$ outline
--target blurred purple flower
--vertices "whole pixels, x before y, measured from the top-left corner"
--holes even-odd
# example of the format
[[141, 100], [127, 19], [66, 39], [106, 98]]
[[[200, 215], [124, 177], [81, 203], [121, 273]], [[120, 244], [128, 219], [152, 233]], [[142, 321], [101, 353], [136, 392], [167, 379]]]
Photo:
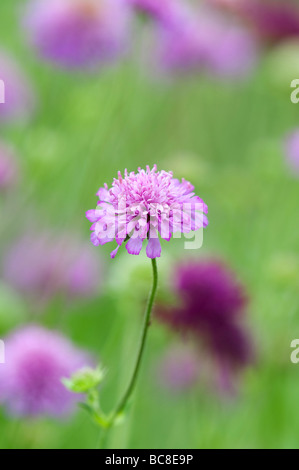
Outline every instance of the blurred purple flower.
[[[8, 54], [1, 50], [0, 51], [0, 79], [4, 84], [4, 97], [1, 96], [0, 104], [0, 124], [6, 122], [11, 123], [17, 121], [21, 121], [25, 120], [31, 116], [34, 110], [36, 102], [32, 87], [15, 61]], [[2, 102], [2, 98], [4, 98], [4, 103]], [[1, 94], [2, 96], [2, 88], [1, 90]]]
[[118, 58], [126, 52], [129, 36], [130, 9], [124, 0], [33, 0], [30, 5], [26, 20], [27, 27], [33, 42], [42, 57], [60, 66], [73, 69], [87, 68], [92, 69], [103, 63], [109, 62]]
[[153, 33], [156, 46], [154, 46], [154, 54], [157, 54], [158, 64], [162, 70], [170, 72], [187, 72], [200, 70], [205, 67], [206, 53], [206, 38], [201, 29], [196, 18], [182, 10], [181, 15], [170, 16], [169, 21], [157, 24]]
[[53, 296], [63, 294], [70, 298], [91, 296], [96, 293], [101, 282], [102, 275], [100, 263], [89, 248], [75, 240], [71, 240], [66, 237], [53, 237], [49, 234], [41, 234], [37, 236], [30, 233], [17, 240], [6, 255], [4, 261], [4, 279], [17, 289], [43, 300], [47, 300]]
[[207, 31], [207, 37], [209, 33], [209, 38], [206, 42], [206, 64], [208, 73], [219, 77], [236, 79], [246, 77], [251, 71], [256, 63], [257, 55], [257, 46], [252, 36], [246, 29], [235, 26], [230, 26], [226, 24], [220, 25], [215, 25], [214, 32], [212, 24], [209, 31]]
[[246, 76], [252, 69], [257, 57], [257, 50], [256, 43], [253, 37], [246, 29], [226, 21], [221, 17], [210, 11], [202, 10], [198, 11], [185, 8], [177, 8], [168, 16], [168, 20], [157, 24], [154, 34], [154, 53], [158, 58], [159, 67], [167, 72], [205, 72], [210, 75], [219, 77], [238, 78]]
[[198, 382], [199, 376], [199, 359], [195, 352], [185, 347], [173, 347], [166, 352], [167, 353], [163, 357], [159, 359], [158, 372], [158, 379], [161, 385], [169, 390], [173, 393], [180, 392], [193, 387]]
[[7, 406], [8, 411], [13, 414], [35, 416], [39, 415], [60, 416], [71, 412], [74, 405], [80, 397], [68, 391], [61, 382], [62, 379], [71, 376], [74, 372], [87, 364], [90, 360], [87, 354], [77, 349], [65, 338], [59, 334], [36, 326], [28, 326], [15, 332], [5, 339], [6, 363], [0, 366], [0, 401]]
[[0, 142], [0, 193], [4, 192], [14, 186], [17, 180], [18, 176], [18, 167], [14, 153], [14, 151], [8, 146], [2, 142]]
[[187, 233], [198, 230], [208, 225], [207, 217], [208, 207], [194, 192], [194, 187], [184, 179], [180, 181], [174, 178], [172, 172], [158, 171], [155, 164], [152, 170], [147, 165], [146, 170], [139, 168], [138, 173], [125, 171], [124, 178], [119, 171], [118, 178], [114, 179], [111, 190], [106, 185], [98, 191], [97, 195], [99, 199], [97, 209], [87, 211], [86, 216], [92, 224], [91, 242], [96, 246], [102, 245], [116, 240], [117, 248], [110, 254], [113, 259], [120, 247], [125, 242], [128, 254], [139, 255], [144, 241], [148, 240], [146, 251], [147, 257], [154, 259], [161, 256], [161, 247], [159, 236], [163, 239], [169, 241], [175, 232]]
[[245, 21], [246, 25], [251, 27], [262, 40], [274, 43], [290, 39], [299, 35], [299, 8], [297, 3], [291, 0], [276, 1], [270, 0], [210, 0], [210, 2], [218, 6], [227, 8], [230, 11], [238, 16]]
[[286, 160], [288, 165], [291, 172], [297, 176], [299, 176], [299, 129], [288, 135], [285, 141], [285, 150]]
[[177, 266], [174, 272], [174, 288], [178, 296], [178, 307], [159, 307], [157, 313], [160, 320], [173, 329], [204, 343], [222, 364], [227, 364], [231, 367], [238, 368], [246, 366], [252, 359], [251, 345], [246, 331], [239, 323], [247, 303], [243, 287], [237, 282], [234, 275], [223, 263], [212, 260], [184, 263]]

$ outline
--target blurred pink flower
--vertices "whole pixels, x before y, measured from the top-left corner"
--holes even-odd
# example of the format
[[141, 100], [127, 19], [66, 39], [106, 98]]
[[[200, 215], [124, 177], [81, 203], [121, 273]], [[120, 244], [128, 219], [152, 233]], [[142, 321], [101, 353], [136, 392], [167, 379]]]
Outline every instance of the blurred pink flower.
[[96, 294], [101, 284], [102, 278], [102, 269], [100, 261], [94, 255], [90, 249], [76, 240], [65, 237], [53, 237], [49, 234], [42, 234], [36, 235], [29, 233], [23, 236], [13, 244], [6, 254], [4, 260], [4, 279], [17, 289], [23, 292], [43, 300], [47, 300], [56, 295], [63, 294], [70, 298], [90, 297]]
[[81, 397], [71, 393], [62, 384], [61, 380], [70, 376], [77, 370], [89, 363], [90, 359], [86, 353], [75, 348], [70, 341], [61, 335], [38, 326], [27, 326], [13, 333], [5, 339], [5, 352], [6, 362], [0, 366], [0, 401], [5, 404], [9, 412], [16, 415], [29, 415], [34, 416], [43, 415], [58, 416], [66, 414], [72, 411], [74, 405]]
[[23, 73], [23, 72], [11, 56], [10, 56], [4, 51], [0, 50], [0, 79], [4, 84], [4, 103], [0, 102], [0, 124], [6, 122], [11, 123], [17, 121], [22, 121], [28, 119], [34, 111], [36, 103], [33, 90], [28, 80]]
[[247, 76], [255, 65], [257, 57], [257, 46], [252, 34], [243, 27], [225, 19], [213, 11], [202, 9], [189, 9], [184, 5], [180, 8], [173, 9], [171, 14], [162, 22], [157, 23], [152, 33], [153, 60], [157, 63], [160, 70], [170, 73], [203, 72], [212, 76], [228, 78], [241, 78]]
[[26, 19], [26, 24], [33, 43], [43, 58], [63, 67], [75, 69], [87, 68], [92, 69], [102, 64], [119, 58], [127, 49], [129, 37], [130, 9], [124, 0], [32, 0], [30, 4]]

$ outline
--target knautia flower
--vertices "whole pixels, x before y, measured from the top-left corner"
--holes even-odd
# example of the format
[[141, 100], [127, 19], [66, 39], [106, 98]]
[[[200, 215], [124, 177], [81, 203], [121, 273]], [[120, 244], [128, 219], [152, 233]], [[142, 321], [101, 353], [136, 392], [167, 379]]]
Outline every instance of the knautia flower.
[[217, 22], [208, 29], [207, 28], [206, 45], [206, 67], [208, 74], [218, 77], [236, 79], [246, 77], [253, 69], [258, 57], [258, 51], [256, 42], [248, 30], [239, 26]]
[[110, 189], [106, 185], [97, 192], [99, 199], [97, 209], [87, 211], [86, 216], [92, 223], [91, 229], [92, 231], [91, 240], [95, 247], [116, 240], [117, 247], [110, 255], [114, 258], [120, 246], [126, 243], [126, 248], [129, 254], [139, 255], [144, 241], [148, 240], [146, 251], [147, 256], [152, 259], [160, 257], [161, 253], [160, 235], [162, 239], [169, 241], [175, 232], [187, 233], [201, 229], [208, 225], [207, 215], [208, 209], [200, 197], [196, 196], [192, 184], [184, 180], [180, 181], [174, 178], [172, 172], [158, 171], [156, 165], [151, 170], [147, 165], [146, 170], [139, 168], [137, 173], [125, 170], [124, 177], [119, 171], [118, 178], [114, 180]]
[[285, 149], [286, 161], [290, 170], [295, 176], [299, 177], [299, 130], [296, 130], [289, 134], [285, 140], [285, 146], [284, 144]]
[[211, 260], [188, 262], [178, 265], [174, 271], [174, 289], [178, 297], [178, 306], [173, 307], [158, 307], [158, 318], [167, 325], [186, 336], [190, 336], [196, 341], [200, 340], [215, 356], [222, 363], [226, 363], [232, 367], [243, 367], [251, 361], [251, 345], [246, 331], [240, 323], [241, 318], [247, 303], [244, 289], [237, 281], [233, 273], [221, 262]]
[[299, 36], [299, 9], [296, 1], [288, 0], [281, 1], [265, 0], [262, 1], [258, 0], [209, 0], [213, 3], [228, 10], [237, 15], [245, 22], [247, 26], [251, 27], [261, 39], [267, 42], [275, 43]]
[[7, 408], [9, 412], [15, 415], [36, 416], [40, 415], [59, 416], [69, 413], [73, 409], [73, 405], [78, 401], [78, 396], [68, 391], [62, 384], [62, 379], [71, 376], [74, 372], [90, 362], [88, 355], [84, 352], [75, 348], [68, 339], [57, 333], [34, 325], [30, 325], [14, 332], [5, 339], [6, 363], [0, 366], [0, 400]]
[[295, 37], [299, 37], [299, 9], [297, 3], [289, 0], [281, 2], [273, 1], [260, 2], [256, 0], [245, 1], [243, 0], [242, 13], [246, 21], [251, 23], [260, 37], [271, 42], [278, 42]]
[[0, 142], [0, 193], [5, 191], [14, 186], [17, 180], [18, 176], [18, 167], [14, 153], [14, 151], [8, 146], [2, 142]]
[[178, 73], [194, 71], [201, 71], [205, 67], [206, 41], [206, 35], [199, 22], [198, 15], [184, 4], [177, 4], [177, 7], [172, 9], [167, 16], [165, 15], [162, 21], [156, 22], [152, 29], [152, 48], [153, 60], [156, 61], [158, 67], [161, 71], [174, 73]]
[[94, 68], [99, 65], [109, 62], [119, 57], [126, 51], [129, 37], [129, 25], [130, 9], [124, 0], [33, 0], [30, 5], [26, 21], [27, 27], [33, 42], [42, 57], [60, 66], [68, 68]]
[[25, 76], [23, 72], [13, 58], [8, 54], [2, 50], [0, 50], [0, 78], [1, 82], [0, 111], [0, 123], [11, 123], [17, 121], [22, 121], [30, 117], [34, 110], [36, 102], [33, 90], [28, 80]]
[[4, 279], [16, 289], [39, 300], [46, 301], [56, 295], [63, 294], [69, 299], [92, 296], [96, 294], [102, 279], [101, 264], [91, 251], [77, 240], [61, 236], [57, 237], [48, 233], [42, 233], [38, 235], [28, 232], [15, 242], [8, 250], [4, 259]]
[[253, 35], [243, 28], [229, 21], [225, 21], [214, 12], [203, 9], [195, 10], [181, 7], [172, 9], [164, 20], [156, 23], [153, 33], [153, 53], [159, 69], [169, 73], [203, 72], [216, 77], [240, 78], [247, 75], [254, 65], [257, 54], [257, 50]]

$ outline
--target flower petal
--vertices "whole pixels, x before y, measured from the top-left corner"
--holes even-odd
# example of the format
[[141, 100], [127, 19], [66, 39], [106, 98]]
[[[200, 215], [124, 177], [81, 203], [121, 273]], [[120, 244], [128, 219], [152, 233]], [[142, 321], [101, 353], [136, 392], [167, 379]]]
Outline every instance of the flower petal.
[[110, 243], [110, 242], [114, 241], [114, 238], [112, 238], [106, 237], [102, 235], [102, 237], [101, 235], [98, 239], [100, 245], [102, 246], [106, 244], [106, 243]]
[[99, 242], [98, 238], [95, 233], [92, 233], [90, 237], [91, 241], [94, 246], [99, 246], [100, 244], [100, 240]]
[[86, 213], [86, 217], [89, 221], [93, 223], [97, 221], [99, 218], [100, 214], [99, 212], [101, 211], [94, 209], [96, 210], [92, 209], [93, 210], [88, 210]]
[[99, 198], [100, 201], [106, 202], [110, 202], [110, 198], [109, 191], [105, 188], [100, 188], [98, 192], [96, 194]]
[[139, 255], [142, 248], [142, 239], [138, 237], [134, 238], [130, 238], [126, 245], [126, 248], [129, 254], [135, 255]]
[[110, 254], [111, 259], [114, 259], [120, 247], [119, 245], [115, 250], [113, 250]]
[[149, 239], [146, 250], [147, 257], [152, 259], [157, 258], [161, 256], [161, 246], [160, 241], [158, 237], [154, 237]]

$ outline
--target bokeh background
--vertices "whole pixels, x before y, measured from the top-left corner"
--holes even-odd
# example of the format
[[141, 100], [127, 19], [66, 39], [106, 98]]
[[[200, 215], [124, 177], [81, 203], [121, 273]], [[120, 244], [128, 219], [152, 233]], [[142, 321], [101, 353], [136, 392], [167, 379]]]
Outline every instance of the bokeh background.
[[[32, 94], [25, 105], [25, 117], [0, 120], [0, 140], [13, 166], [13, 177], [0, 193], [1, 226], [0, 231], [0, 339], [33, 323], [58, 331], [104, 366], [108, 371], [101, 390], [103, 409], [111, 410], [124, 388], [133, 366], [147, 293], [150, 287], [151, 267], [144, 251], [136, 258], [123, 251], [112, 261], [109, 246], [94, 248], [89, 241], [89, 223], [85, 217], [86, 210], [96, 207], [96, 190], [106, 182], [109, 186], [119, 170], [133, 170], [153, 164], [193, 183], [196, 191], [209, 206], [209, 226], [205, 229], [203, 248], [193, 252], [184, 250], [184, 239], [162, 244], [162, 255], [158, 262], [160, 277], [159, 302], [170, 303], [170, 279], [176, 262], [219, 258], [233, 271], [246, 292], [248, 304], [242, 327], [250, 339], [255, 358], [235, 377], [233, 391], [221, 388], [210, 348], [200, 348], [154, 317], [136, 393], [127, 420], [111, 433], [110, 448], [289, 448], [298, 446], [299, 414], [297, 406], [299, 367], [290, 362], [290, 342], [299, 335], [299, 238], [298, 234], [299, 158], [290, 165], [285, 144], [287, 138], [299, 125], [299, 105], [291, 103], [291, 80], [299, 77], [299, 29], [289, 34], [265, 37], [248, 21], [218, 5], [216, 16], [230, 30], [232, 21], [252, 36], [256, 49], [253, 63], [248, 71], [241, 50], [241, 74], [191, 64], [160, 71], [152, 65], [155, 57], [149, 36], [153, 35], [156, 18], [134, 12], [129, 51], [111, 64], [102, 63], [91, 71], [63, 67], [43, 56], [32, 43], [24, 22], [26, 2], [22, 0], [2, 0], [0, 4], [0, 49], [20, 70], [13, 73], [21, 88], [24, 73]], [[84, 410], [76, 409], [67, 417], [12, 415], [4, 402], [0, 412], [0, 448], [94, 448], [98, 441], [99, 431]], [[31, 269], [49, 255], [54, 266], [41, 283], [30, 283]], [[187, 366], [180, 359], [191, 347], [196, 380], [183, 376]], [[167, 380], [167, 372], [161, 372], [162, 367], [173, 367], [175, 378]], [[62, 263], [62, 254], [69, 249], [68, 262]], [[51, 254], [60, 243], [63, 247], [58, 254]], [[195, 10], [201, 2], [193, 0], [191, 8]], [[80, 265], [76, 265], [83, 252], [87, 254]], [[0, 60], [0, 79], [5, 66]], [[269, 3], [282, 6], [287, 1]], [[181, 45], [182, 35], [175, 38]]]

